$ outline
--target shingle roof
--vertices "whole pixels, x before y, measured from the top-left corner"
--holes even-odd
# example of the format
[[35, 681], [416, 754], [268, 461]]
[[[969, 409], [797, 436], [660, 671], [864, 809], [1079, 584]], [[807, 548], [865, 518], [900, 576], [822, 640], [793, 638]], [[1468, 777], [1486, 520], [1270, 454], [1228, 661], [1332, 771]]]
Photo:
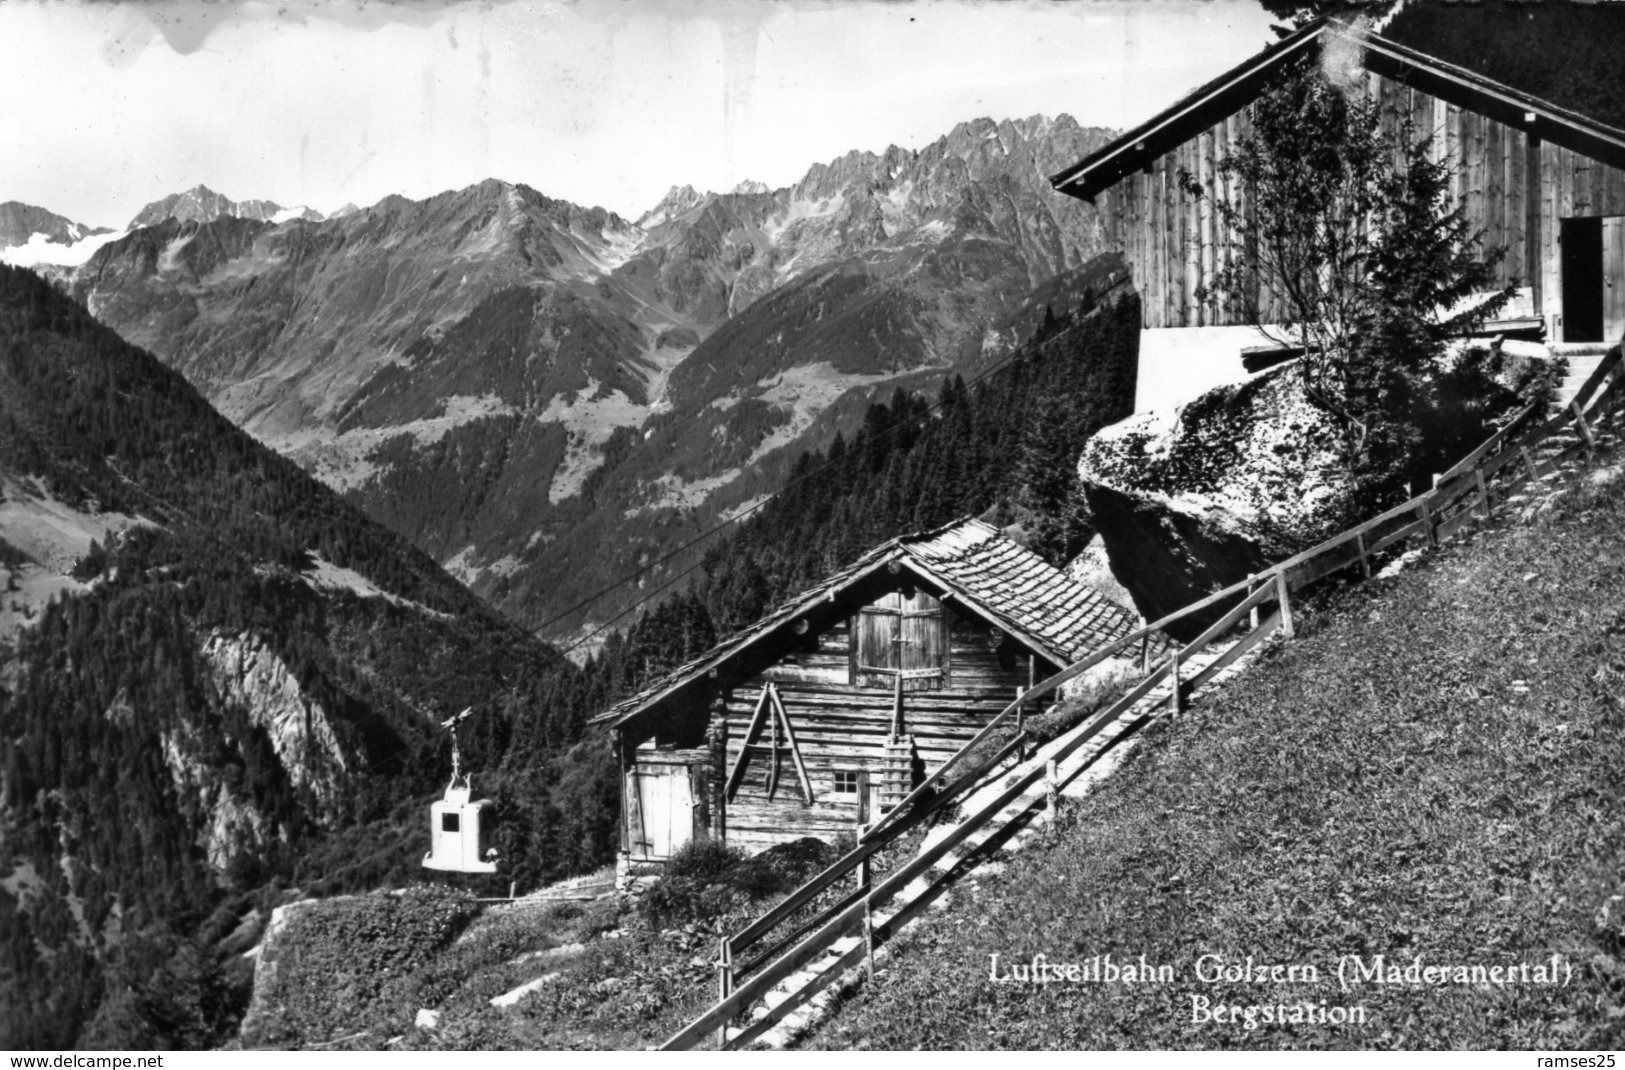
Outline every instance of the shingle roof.
[[971, 519], [934, 533], [902, 541], [901, 549], [958, 595], [971, 600], [1057, 664], [1066, 665], [1139, 627], [1133, 616], [980, 521]]
[[1053, 664], [1067, 665], [1138, 628], [1137, 618], [1043, 561], [981, 520], [966, 518], [933, 530], [895, 538], [871, 550], [854, 562], [598, 717], [592, 723], [624, 723], [794, 619], [816, 603], [895, 562], [936, 583]]

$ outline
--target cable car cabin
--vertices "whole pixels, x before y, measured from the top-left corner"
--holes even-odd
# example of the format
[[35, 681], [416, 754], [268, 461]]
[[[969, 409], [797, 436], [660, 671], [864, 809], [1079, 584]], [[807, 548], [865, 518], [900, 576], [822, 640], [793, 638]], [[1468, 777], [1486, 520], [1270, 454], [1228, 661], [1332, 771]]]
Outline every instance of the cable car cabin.
[[496, 871], [495, 854], [489, 843], [489, 824], [485, 819], [487, 810], [493, 805], [490, 800], [470, 801], [471, 789], [466, 783], [460, 787], [454, 783], [446, 789], [444, 798], [431, 806], [431, 849], [422, 862], [425, 868], [444, 871], [470, 873], [492, 873]]
[[1139, 626], [1137, 617], [1084, 587], [980, 521], [963, 520], [936, 530], [892, 540], [596, 720], [612, 726], [623, 778], [621, 884], [657, 874], [675, 850], [703, 835], [752, 852], [807, 836], [830, 840], [875, 819], [902, 799], [1027, 687]]

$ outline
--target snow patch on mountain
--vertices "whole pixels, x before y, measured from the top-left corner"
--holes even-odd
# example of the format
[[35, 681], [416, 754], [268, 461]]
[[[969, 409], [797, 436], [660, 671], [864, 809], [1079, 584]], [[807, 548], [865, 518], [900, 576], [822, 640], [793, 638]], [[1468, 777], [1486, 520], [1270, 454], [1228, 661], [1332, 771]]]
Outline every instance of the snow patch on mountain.
[[196, 236], [195, 233], [178, 236], [170, 241], [160, 253], [157, 264], [157, 270], [161, 275], [178, 271], [180, 266], [180, 255]]
[[839, 191], [827, 197], [815, 199], [793, 199], [785, 211], [765, 221], [760, 229], [775, 244], [796, 225], [805, 221], [835, 215], [845, 206], [846, 196], [844, 191]]
[[294, 206], [274, 212], [270, 217], [270, 222], [278, 225], [295, 220], [321, 221], [325, 218], [322, 213], [306, 206]]
[[12, 266], [31, 268], [42, 266], [75, 267], [83, 265], [102, 247], [126, 237], [128, 233], [122, 231], [90, 235], [66, 245], [52, 241], [42, 233], [35, 232], [24, 245], [0, 248], [0, 261]]

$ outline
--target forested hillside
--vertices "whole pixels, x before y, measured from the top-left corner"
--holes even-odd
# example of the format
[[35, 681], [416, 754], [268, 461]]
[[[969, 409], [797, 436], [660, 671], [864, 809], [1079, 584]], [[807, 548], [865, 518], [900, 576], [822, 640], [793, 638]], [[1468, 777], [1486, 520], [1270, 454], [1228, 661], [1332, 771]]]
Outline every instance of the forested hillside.
[[423, 555], [220, 416], [176, 373], [128, 344], [34, 274], [0, 267], [0, 488], [4, 489], [6, 598], [21, 598], [20, 583], [51, 567], [50, 521], [119, 513], [140, 521], [82, 555], [72, 568], [73, 592], [44, 606], [5, 659], [0, 710], [0, 1046], [197, 1046], [218, 1041], [244, 996], [244, 951], [282, 886], [365, 887], [410, 873], [421, 842], [373, 843], [369, 852], [351, 850], [360, 831], [417, 806], [445, 777], [445, 741], [435, 722], [471, 702], [492, 708], [467, 746], [478, 756], [500, 754], [515, 710], [574, 668], [492, 612]]
[[[113, 334], [35, 275], [7, 268], [0, 275], [0, 470], [8, 518], [42, 502], [90, 516], [118, 513], [139, 521], [73, 562], [74, 586], [18, 635], [0, 689], [0, 994], [8, 1008], [0, 1041], [13, 1046], [201, 1046], [221, 1041], [247, 998], [247, 959], [271, 906], [296, 896], [397, 885], [419, 876], [426, 806], [447, 775], [447, 741], [435, 722], [467, 705], [477, 708], [462, 742], [481, 793], [497, 799], [503, 874], [525, 888], [610, 861], [615, 851], [619, 788], [605, 738], [582, 734], [591, 715], [881, 540], [973, 511], [1020, 521], [1042, 553], [1060, 561], [1088, 535], [1067, 491], [1082, 438], [1129, 411], [1138, 316], [1132, 297], [1094, 312], [1048, 317], [1033, 340], [978, 385], [952, 380], [935, 400], [902, 391], [870, 409], [858, 434], [800, 459], [788, 487], [705, 554], [694, 572], [578, 670], [499, 619], [419, 553], [219, 417], [179, 376]], [[45, 567], [8, 539], [2, 564], [9, 581]]]

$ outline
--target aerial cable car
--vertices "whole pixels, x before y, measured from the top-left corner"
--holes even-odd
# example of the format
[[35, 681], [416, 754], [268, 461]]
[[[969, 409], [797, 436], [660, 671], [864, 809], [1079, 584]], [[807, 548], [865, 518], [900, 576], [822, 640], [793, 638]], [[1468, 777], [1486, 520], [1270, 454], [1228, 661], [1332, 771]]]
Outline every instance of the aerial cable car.
[[422, 867], [435, 870], [468, 873], [492, 873], [496, 871], [496, 851], [489, 843], [489, 826], [485, 816], [494, 803], [485, 799], [471, 801], [471, 776], [461, 770], [456, 727], [473, 712], [473, 706], [441, 723], [452, 736], [452, 776], [442, 800], [431, 805], [431, 849], [424, 857]]

